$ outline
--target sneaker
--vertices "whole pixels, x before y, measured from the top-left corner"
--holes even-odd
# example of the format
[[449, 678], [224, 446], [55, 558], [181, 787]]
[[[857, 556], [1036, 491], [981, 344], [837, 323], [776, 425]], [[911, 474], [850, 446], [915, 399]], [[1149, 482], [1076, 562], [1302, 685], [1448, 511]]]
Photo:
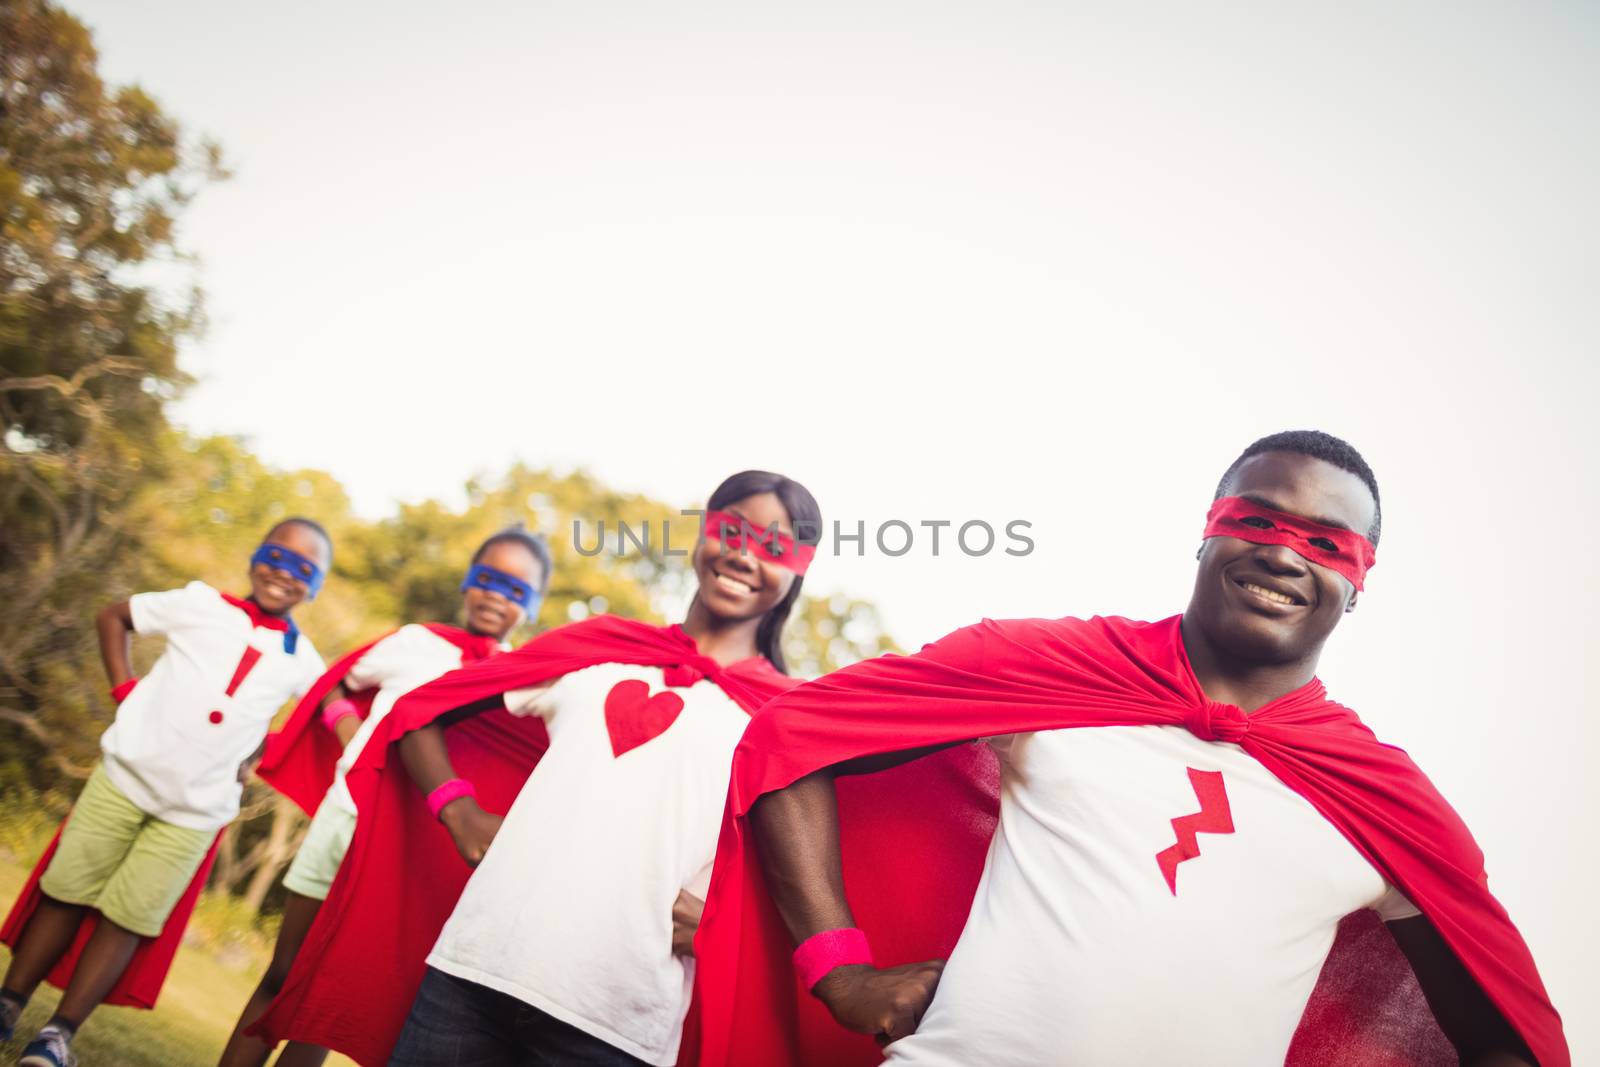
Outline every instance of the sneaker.
[[17, 1067], [76, 1067], [77, 1059], [71, 1052], [67, 1038], [59, 1031], [51, 1027], [46, 1027], [24, 1050]]

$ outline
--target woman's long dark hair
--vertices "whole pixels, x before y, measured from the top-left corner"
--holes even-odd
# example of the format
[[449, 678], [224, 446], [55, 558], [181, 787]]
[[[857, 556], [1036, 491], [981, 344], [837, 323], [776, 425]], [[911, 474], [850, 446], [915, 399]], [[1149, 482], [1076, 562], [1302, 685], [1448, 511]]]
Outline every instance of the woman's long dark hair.
[[[822, 530], [820, 509], [814, 497], [803, 485], [780, 474], [757, 470], [746, 470], [733, 475], [722, 482], [712, 494], [707, 505], [708, 510], [719, 510], [753, 495], [769, 492], [777, 496], [786, 511], [797, 542], [816, 545], [820, 540]], [[785, 597], [762, 617], [757, 629], [756, 642], [759, 651], [779, 671], [786, 674], [787, 669], [781, 646], [783, 629], [801, 590], [804, 577], [797, 575]]]

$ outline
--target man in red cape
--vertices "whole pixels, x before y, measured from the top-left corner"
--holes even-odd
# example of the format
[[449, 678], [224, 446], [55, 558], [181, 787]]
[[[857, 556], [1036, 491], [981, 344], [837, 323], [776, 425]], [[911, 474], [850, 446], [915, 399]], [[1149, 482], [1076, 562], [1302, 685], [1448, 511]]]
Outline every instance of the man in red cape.
[[[686, 677], [707, 677], [741, 707], [752, 712], [794, 682], [757, 659], [724, 668], [698, 650], [679, 626], [662, 627], [611, 616], [600, 616], [546, 632], [514, 651], [450, 673], [400, 699], [346, 779], [361, 813], [348, 855], [279, 995], [254, 1030], [270, 1040], [295, 1039], [339, 1050], [364, 1065], [386, 1062], [421, 981], [426, 957], [471, 873], [450, 835], [431, 813], [394, 751], [397, 739], [454, 711], [600, 663], [621, 663], [677, 668]], [[506, 812], [549, 743], [542, 719], [515, 717], [499, 707], [452, 724], [445, 734], [454, 771], [475, 785], [478, 802], [489, 812]]]
[[[1376, 481], [1352, 447], [1323, 433], [1301, 432], [1269, 436], [1245, 451], [1219, 485], [1188, 612], [1151, 625], [1113, 618], [981, 622], [906, 657], [886, 657], [839, 671], [781, 696], [755, 717], [735, 757], [726, 819], [696, 947], [700, 1019], [679, 1063], [721, 1065], [991, 1064], [1093, 1063], [1298, 1064], [1571, 1063], [1561, 1026], [1523, 941], [1488, 888], [1481, 854], [1462, 822], [1401, 750], [1379, 743], [1352, 711], [1329, 700], [1314, 672], [1324, 641], [1356, 600], [1380, 527]], [[1418, 982], [1436, 1021], [1419, 1032], [1404, 1002]], [[1338, 950], [1311, 989], [1345, 911]], [[1384, 958], [1411, 964], [1399, 985]]]

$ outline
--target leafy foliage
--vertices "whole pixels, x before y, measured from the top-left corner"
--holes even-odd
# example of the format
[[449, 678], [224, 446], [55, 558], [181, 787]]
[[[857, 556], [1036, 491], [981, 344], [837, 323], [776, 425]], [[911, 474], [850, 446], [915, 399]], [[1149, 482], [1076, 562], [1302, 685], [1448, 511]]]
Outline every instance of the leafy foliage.
[[[467, 482], [464, 509], [434, 501], [405, 505], [378, 522], [358, 517], [338, 481], [321, 470], [274, 470], [233, 437], [188, 437], [169, 424], [164, 407], [189, 381], [176, 364], [179, 345], [201, 325], [199, 289], [174, 285], [172, 268], [185, 262], [174, 240], [181, 211], [205, 182], [224, 177], [215, 145], [188, 146], [178, 124], [141, 90], [102, 83], [90, 33], [69, 15], [41, 0], [0, 0], [0, 393], [0, 792], [50, 817], [61, 814], [97, 757], [99, 736], [114, 717], [92, 625], [96, 609], [142, 590], [172, 588], [196, 578], [242, 592], [248, 557], [266, 529], [286, 515], [305, 514], [327, 526], [336, 544], [333, 572], [322, 596], [295, 616], [327, 659], [405, 621], [453, 620], [460, 608], [458, 587], [474, 548], [489, 535], [517, 521], [549, 537], [556, 565], [540, 613], [516, 638], [589, 614], [606, 611], [656, 621], [680, 617], [694, 586], [685, 558], [666, 556], [658, 542], [642, 552], [586, 554], [575, 549], [573, 527], [683, 525], [679, 511], [663, 502], [615, 491], [583, 471], [562, 474], [520, 466]], [[238, 896], [245, 912], [259, 912], [304, 830], [299, 813], [253, 782], [242, 815], [224, 839], [213, 887]], [[785, 652], [798, 674], [816, 674], [891, 647], [870, 604], [838, 597], [801, 600], [789, 624]], [[162, 649], [159, 640], [136, 639], [134, 669], [145, 671]]]
[[199, 326], [199, 298], [192, 289], [172, 299], [175, 219], [201, 185], [223, 175], [215, 146], [186, 147], [177, 125], [138, 87], [111, 88], [101, 81], [89, 32], [71, 16], [40, 0], [0, 0], [0, 299], [0, 582], [0, 722], [12, 723], [47, 750], [39, 768], [18, 768], [18, 749], [9, 745], [0, 784], [24, 776], [47, 785], [52, 775], [83, 772], [37, 713], [45, 705], [66, 704], [82, 710], [83, 608], [114, 575], [138, 569], [144, 539], [130, 521], [129, 502], [163, 475], [164, 404], [187, 382], [176, 363], [179, 341]]

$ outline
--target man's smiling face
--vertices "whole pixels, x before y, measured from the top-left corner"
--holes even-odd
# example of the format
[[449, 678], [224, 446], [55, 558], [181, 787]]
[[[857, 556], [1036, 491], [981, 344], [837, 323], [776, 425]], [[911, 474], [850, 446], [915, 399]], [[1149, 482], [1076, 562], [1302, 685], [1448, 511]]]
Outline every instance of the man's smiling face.
[[[1347, 577], [1310, 561], [1285, 546], [1257, 544], [1230, 536], [1207, 538], [1201, 551], [1196, 583], [1186, 618], [1198, 625], [1215, 646], [1248, 663], [1271, 664], [1292, 662], [1316, 654], [1344, 613], [1355, 608], [1357, 593]], [[1375, 518], [1376, 502], [1361, 477], [1320, 459], [1291, 452], [1273, 451], [1253, 456], [1237, 467], [1225, 495], [1243, 497], [1270, 508], [1365, 535]]]

